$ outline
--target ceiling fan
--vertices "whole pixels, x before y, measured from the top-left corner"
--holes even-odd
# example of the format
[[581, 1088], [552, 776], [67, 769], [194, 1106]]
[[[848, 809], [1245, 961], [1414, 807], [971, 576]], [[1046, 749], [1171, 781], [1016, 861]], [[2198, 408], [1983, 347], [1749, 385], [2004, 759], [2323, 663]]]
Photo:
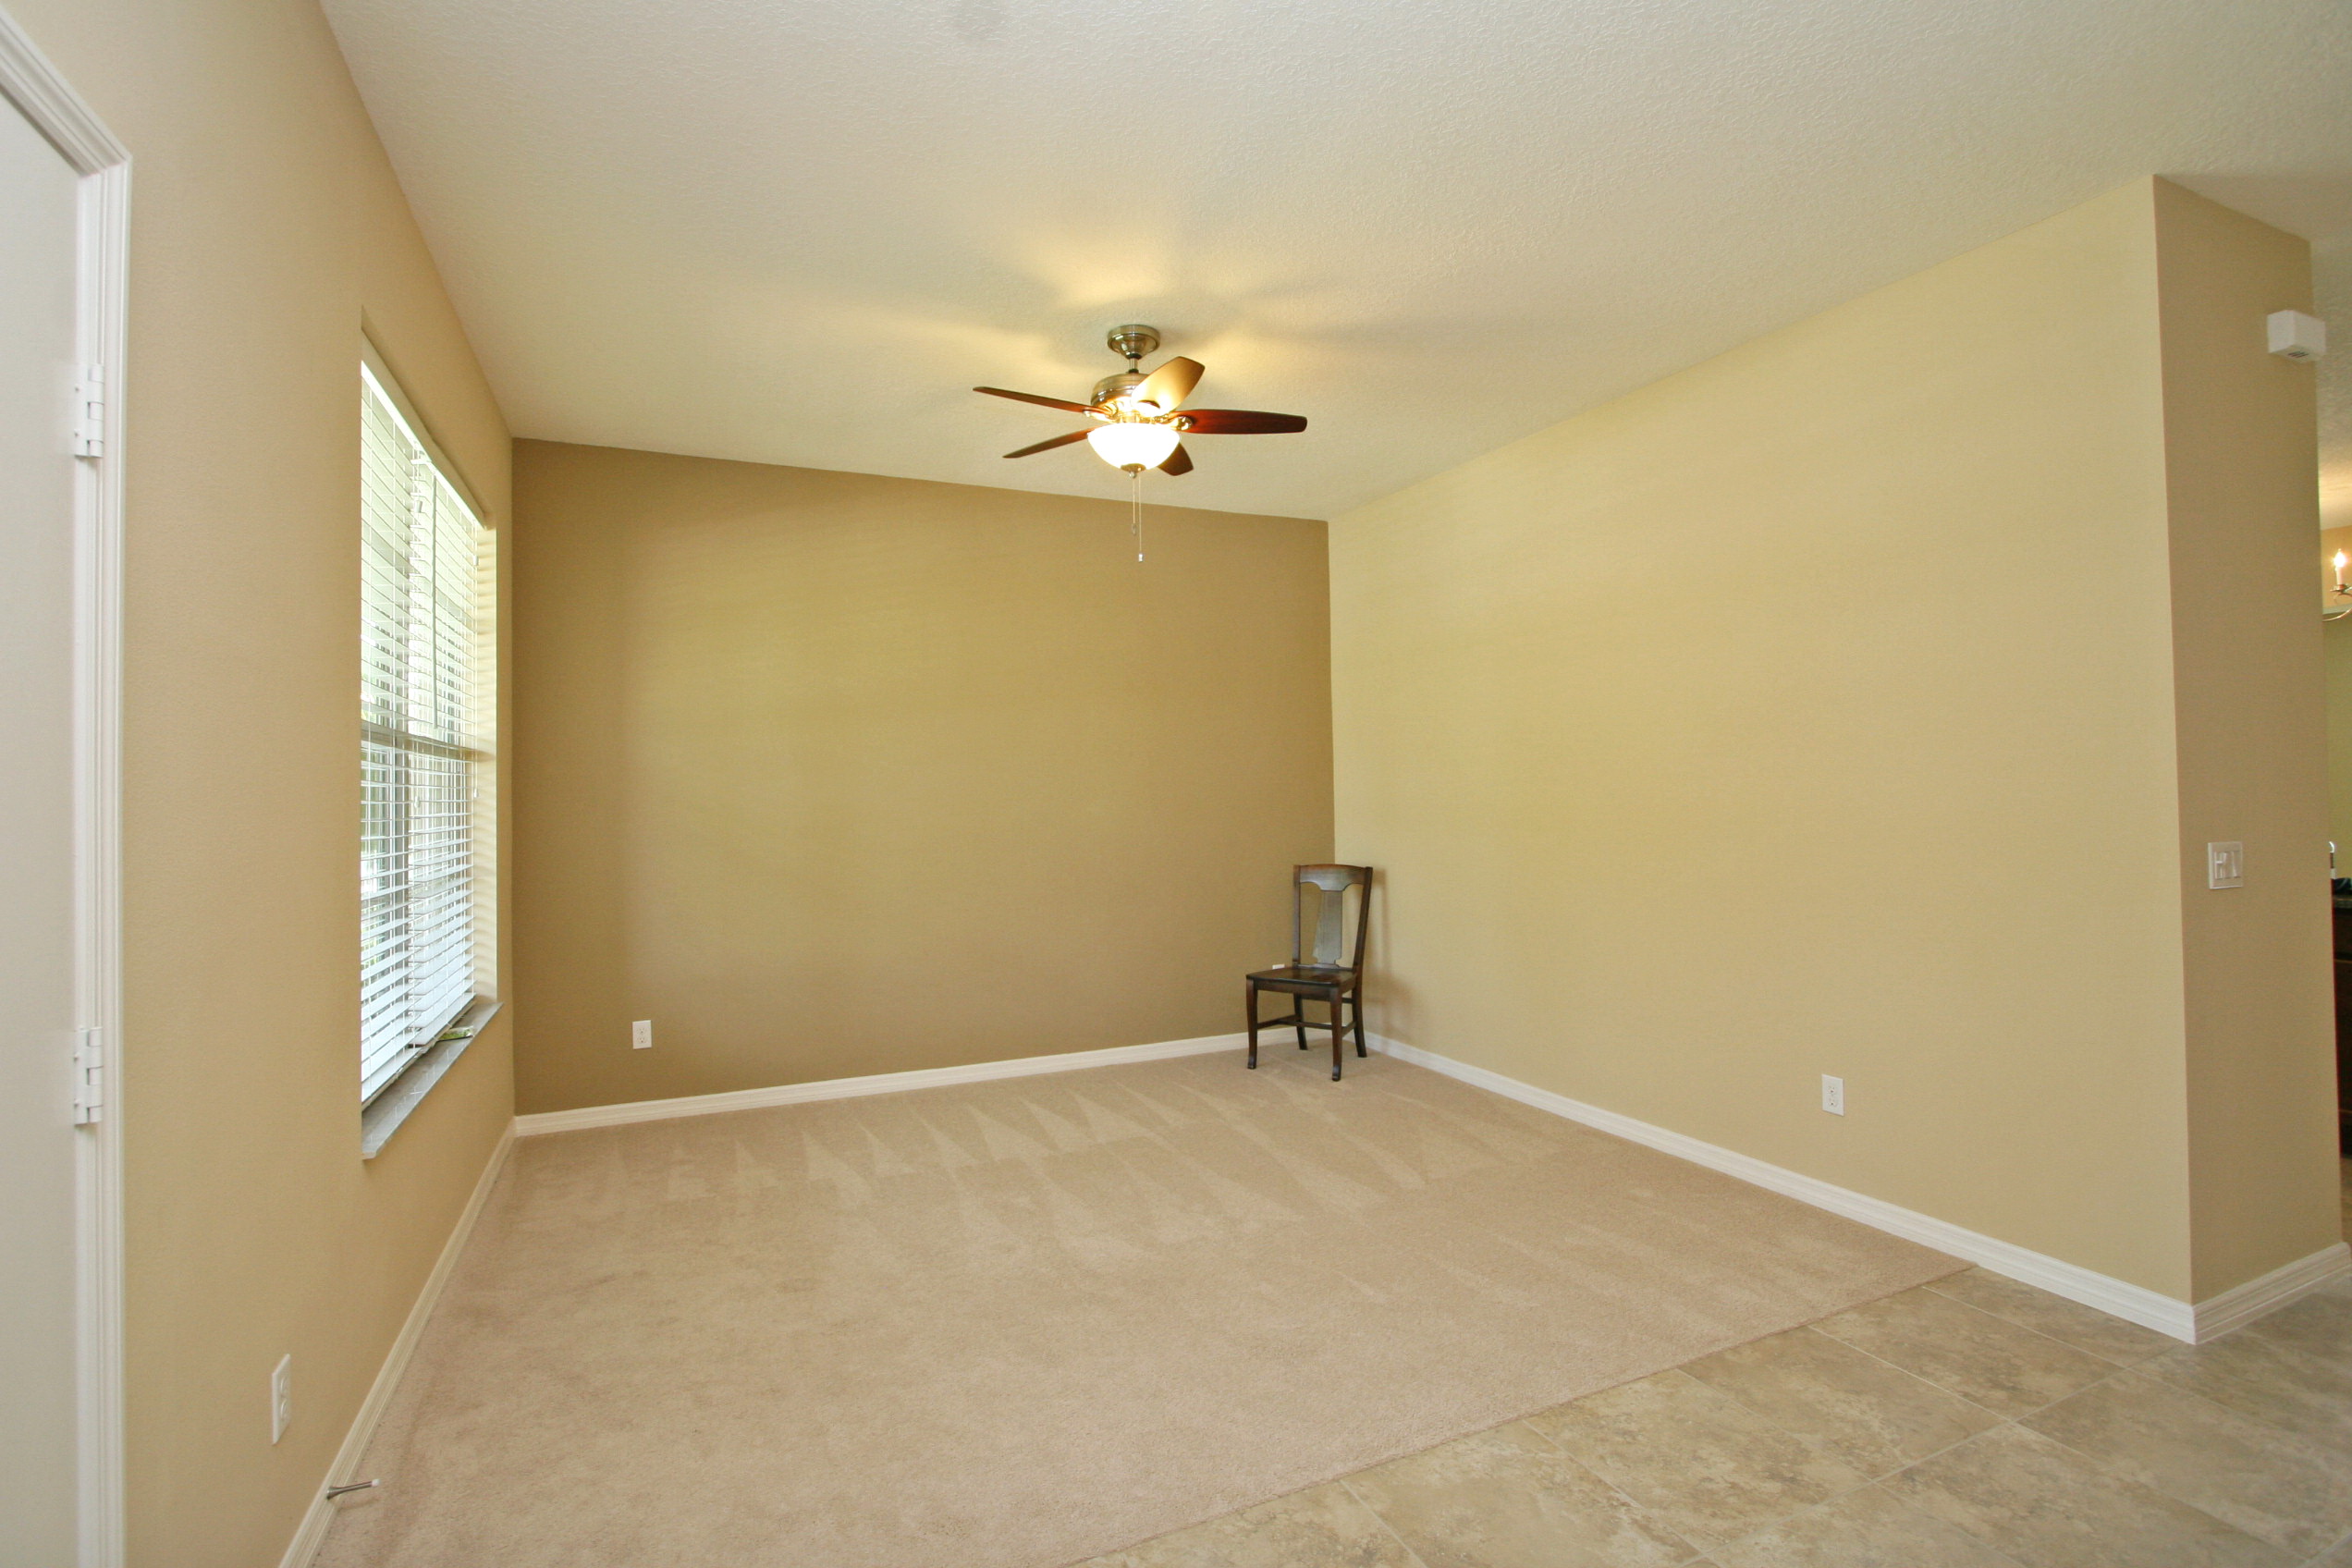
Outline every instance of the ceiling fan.
[[1179, 410], [1203, 374], [1204, 366], [1189, 358], [1174, 357], [1146, 375], [1139, 361], [1159, 347], [1159, 335], [1149, 325], [1129, 325], [1113, 328], [1106, 337], [1109, 348], [1128, 360], [1128, 369], [1097, 382], [1090, 404], [987, 386], [974, 387], [974, 391], [1082, 414], [1095, 423], [1092, 428], [1069, 433], [1004, 454], [1007, 459], [1023, 458], [1085, 439], [1107, 463], [1135, 475], [1152, 467], [1170, 475], [1185, 474], [1194, 465], [1181, 440], [1184, 435], [1288, 434], [1305, 430], [1308, 422], [1303, 416], [1235, 410]]

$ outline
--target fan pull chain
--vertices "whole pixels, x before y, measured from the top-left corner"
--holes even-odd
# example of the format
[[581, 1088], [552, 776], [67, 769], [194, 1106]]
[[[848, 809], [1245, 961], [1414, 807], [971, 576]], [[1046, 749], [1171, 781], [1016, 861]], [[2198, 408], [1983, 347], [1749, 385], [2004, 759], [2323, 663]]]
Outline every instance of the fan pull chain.
[[1131, 522], [1136, 551], [1136, 560], [1140, 565], [1145, 560], [1143, 538], [1143, 470], [1139, 467], [1131, 471]]

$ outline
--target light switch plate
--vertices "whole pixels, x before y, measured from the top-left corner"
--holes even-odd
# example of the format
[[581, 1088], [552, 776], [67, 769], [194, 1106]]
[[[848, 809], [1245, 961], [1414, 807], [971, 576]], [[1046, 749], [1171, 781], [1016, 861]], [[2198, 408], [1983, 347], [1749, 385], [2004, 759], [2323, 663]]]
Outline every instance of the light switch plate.
[[2243, 846], [2241, 841], [2208, 842], [2208, 887], [2214, 889], [2243, 887]]

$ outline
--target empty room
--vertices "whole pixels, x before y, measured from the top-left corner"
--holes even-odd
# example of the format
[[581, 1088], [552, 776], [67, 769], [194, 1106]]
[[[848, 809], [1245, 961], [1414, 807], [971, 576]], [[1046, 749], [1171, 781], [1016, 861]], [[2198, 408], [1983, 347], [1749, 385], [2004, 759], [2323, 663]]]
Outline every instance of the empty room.
[[1095, 0], [0, 0], [0, 523], [6, 527], [0, 1079], [0, 1568], [2352, 1568], [2352, 12], [2339, 0], [1309, 0], [1280, 6]]

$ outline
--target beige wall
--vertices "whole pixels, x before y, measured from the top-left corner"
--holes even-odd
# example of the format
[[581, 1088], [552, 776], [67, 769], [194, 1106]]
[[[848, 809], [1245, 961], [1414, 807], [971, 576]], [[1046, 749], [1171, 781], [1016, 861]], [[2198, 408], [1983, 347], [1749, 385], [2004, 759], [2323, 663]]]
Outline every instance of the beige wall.
[[[1288, 952], [1285, 882], [1292, 864], [1329, 858], [1330, 828], [1325, 545], [1321, 522], [1150, 508], [1145, 565], [1134, 562], [1122, 503], [530, 441], [517, 444], [515, 571], [518, 1101], [535, 1111], [1229, 1033], [1240, 1027], [1242, 973]], [[655, 1048], [629, 1048], [634, 1019], [655, 1022]]]
[[[2169, 495], [2199, 477], [2185, 446], [2168, 477], [2156, 190], [2144, 181], [1509, 446], [1334, 521], [1332, 545], [1338, 853], [1387, 868], [1378, 1027], [1416, 1044], [2176, 1296], [2192, 1292], [2184, 836], [2223, 836], [2184, 815], [2179, 779], [2206, 751], [2176, 747]], [[2264, 689], [2243, 766], [2293, 776], [2240, 821], [2265, 888], [2247, 899], [2246, 934], [2276, 941], [2288, 997], [2262, 1014], [2284, 1030], [2240, 1130], [2273, 1114], [2305, 1164], [2304, 1111], [2274, 1098], [2319, 1056], [2303, 964], [2321, 920], [2317, 892], [2285, 891], [2307, 863], [2319, 719], [2293, 640], [2267, 636], [2232, 671]], [[2259, 1256], [2319, 1249], [2305, 1189], [2327, 1171], [2295, 1164], [2281, 1217], [2236, 1216], [2261, 1235], [2193, 1280], [2203, 1294]], [[2242, 599], [2264, 606], [2275, 553], [2265, 532]], [[1848, 1115], [1819, 1109], [1821, 1074], [1846, 1079]], [[2221, 736], [2221, 720], [2183, 705], [2198, 748]], [[2242, 526], [2228, 485], [2210, 544]], [[2201, 1170], [2199, 1192], [2223, 1193], [2232, 1178]]]
[[[127, 432], [126, 1006], [120, 1105], [126, 1152], [129, 1558], [143, 1568], [253, 1568], [276, 1562], [510, 1112], [510, 1066], [505, 1028], [485, 1035], [375, 1162], [361, 1162], [357, 1100], [357, 365], [363, 318], [440, 440], [495, 513], [506, 510], [508, 438], [318, 10], [305, 0], [6, 0], [11, 11], [133, 153]], [[296, 1416], [282, 1444], [269, 1444], [268, 1376], [293, 1354]]]
[[[2309, 608], [2309, 556], [2317, 524], [2314, 369], [2268, 355], [2257, 331], [2272, 311], [2310, 308], [2310, 265], [2307, 243], [2161, 180], [2155, 184], [2172, 576], [2187, 1010], [2193, 1295], [2202, 1301], [2337, 1240], [2332, 986], [2326, 876], [2325, 696], [2320, 623]], [[2225, 839], [2245, 844], [2246, 886], [2220, 892], [2208, 888], [2204, 846]]]

